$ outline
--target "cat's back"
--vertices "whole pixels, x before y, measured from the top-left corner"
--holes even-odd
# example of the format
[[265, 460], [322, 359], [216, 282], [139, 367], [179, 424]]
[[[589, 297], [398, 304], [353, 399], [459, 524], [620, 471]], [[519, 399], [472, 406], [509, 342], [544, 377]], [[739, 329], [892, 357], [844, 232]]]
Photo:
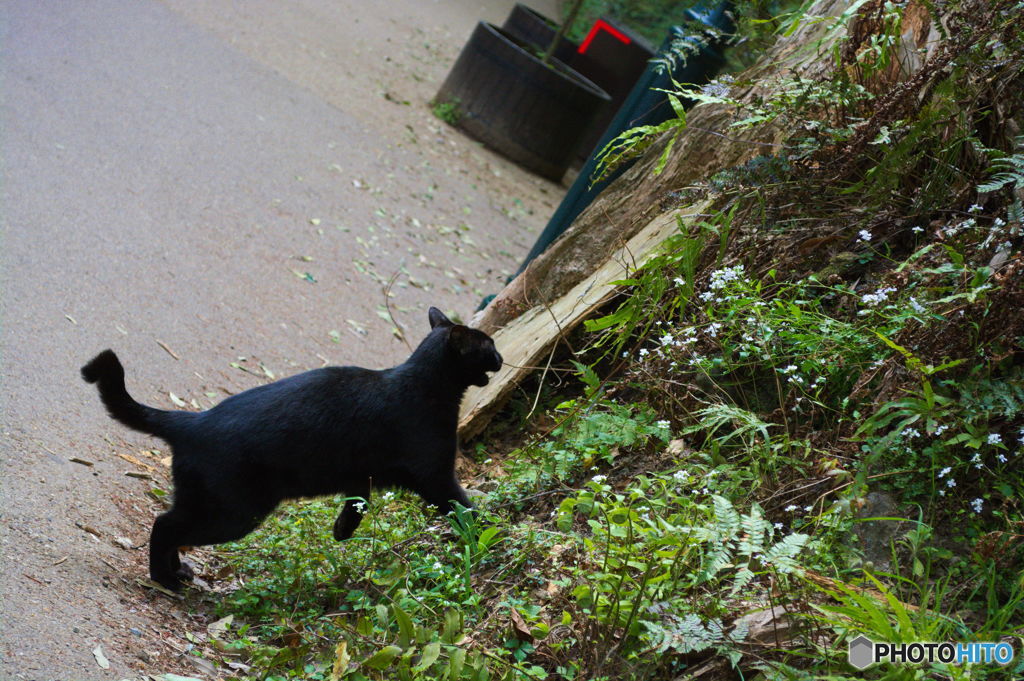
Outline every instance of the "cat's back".
[[205, 413], [213, 418], [225, 418], [237, 415], [279, 416], [301, 410], [314, 411], [330, 408], [337, 409], [339, 400], [354, 399], [361, 395], [379, 390], [382, 372], [353, 366], [333, 366], [307, 371], [260, 386], [255, 387], [229, 397]]

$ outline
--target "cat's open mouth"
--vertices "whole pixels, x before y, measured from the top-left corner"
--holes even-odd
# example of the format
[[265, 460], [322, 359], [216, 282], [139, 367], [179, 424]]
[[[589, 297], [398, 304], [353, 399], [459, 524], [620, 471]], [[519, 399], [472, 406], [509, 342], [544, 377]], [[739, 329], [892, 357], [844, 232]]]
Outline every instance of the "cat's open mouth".
[[493, 356], [491, 365], [485, 368], [476, 379], [473, 384], [479, 387], [485, 386], [489, 383], [490, 377], [487, 373], [496, 373], [503, 367], [503, 360], [500, 354], [495, 351]]

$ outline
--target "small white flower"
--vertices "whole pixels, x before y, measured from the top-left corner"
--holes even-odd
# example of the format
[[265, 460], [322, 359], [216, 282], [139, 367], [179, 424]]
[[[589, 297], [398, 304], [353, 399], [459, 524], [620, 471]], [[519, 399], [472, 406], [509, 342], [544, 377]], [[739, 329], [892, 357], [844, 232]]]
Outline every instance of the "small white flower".
[[781, 532], [784, 528], [784, 527], [783, 523], [779, 522], [777, 522], [773, 524], [774, 529]]
[[730, 282], [740, 279], [744, 273], [744, 267], [743, 264], [725, 268], [711, 272], [709, 286], [709, 292], [722, 289]]
[[908, 299], [913, 310], [918, 313], [923, 313], [927, 310], [912, 296]]
[[808, 513], [812, 512], [814, 507], [812, 506], [814, 505], [809, 505], [805, 507], [804, 506], [804, 511]]
[[791, 512], [798, 509], [799, 508], [798, 506], [794, 504], [789, 504], [784, 510], [784, 512]]
[[998, 433], [991, 433], [988, 435], [987, 442], [988, 444], [993, 445], [1001, 444], [1002, 442], [1001, 435]]
[[998, 453], [996, 459], [1001, 463], [1005, 463], [1007, 462], [1007, 458], [1004, 454], [1000, 453]]
[[888, 294], [893, 292], [897, 289], [890, 287], [886, 287], [874, 292], [876, 293], [864, 294], [861, 298], [861, 302], [866, 305], [872, 307], [886, 301], [888, 298]]
[[733, 77], [728, 75], [724, 75], [709, 82], [702, 86], [702, 93], [714, 97], [723, 98], [728, 97], [730, 90], [730, 86], [733, 81]]
[[920, 233], [924, 231], [923, 227], [918, 226], [914, 226], [911, 231], [915, 233]]
[[441, 571], [443, 570], [443, 566], [439, 561], [435, 561], [432, 567], [434, 570]]
[[951, 478], [947, 480], [947, 487], [952, 488], [956, 487], [956, 483], [955, 479]]
[[669, 345], [673, 342], [674, 338], [671, 334], [666, 333], [659, 339], [663, 346]]
[[968, 208], [968, 212], [971, 213], [975, 213], [979, 212], [983, 209], [981, 205], [977, 204], [973, 204]]
[[902, 436], [908, 439], [912, 439], [920, 437], [920, 433], [917, 429], [911, 428], [907, 428], [902, 432]]
[[353, 506], [358, 513], [363, 513], [367, 504], [363, 501], [357, 501], [353, 503]]
[[780, 370], [781, 373], [786, 374], [790, 374], [798, 370], [797, 366], [791, 364]]
[[639, 356], [642, 358], [647, 356], [650, 354], [649, 350], [645, 348], [641, 348], [639, 352]]
[[592, 479], [593, 482], [600, 484], [604, 482], [607, 478], [607, 476], [606, 475], [598, 474], [600, 475], [595, 475]]
[[686, 482], [689, 478], [689, 474], [684, 471], [680, 470], [673, 473], [673, 478], [678, 482], [682, 483]]
[[971, 503], [971, 504], [974, 509], [975, 513], [981, 513], [983, 506], [983, 499], [979, 498], [975, 498]]
[[670, 422], [667, 420], [660, 420], [656, 422], [656, 426], [660, 427], [661, 428], [666, 428], [666, 429], [670, 427]]
[[673, 279], [673, 283], [677, 285], [678, 286], [683, 286], [685, 285], [685, 281], [679, 277], [677, 277]]
[[949, 425], [947, 424], [942, 424], [936, 428], [935, 433], [936, 436], [940, 435], [946, 431], [949, 427]]
[[858, 240], [866, 242], [871, 241], [872, 235], [867, 229], [863, 229], [859, 231]]
[[940, 479], [944, 477], [952, 471], [952, 467], [944, 467], [938, 474], [938, 478], [940, 478]]

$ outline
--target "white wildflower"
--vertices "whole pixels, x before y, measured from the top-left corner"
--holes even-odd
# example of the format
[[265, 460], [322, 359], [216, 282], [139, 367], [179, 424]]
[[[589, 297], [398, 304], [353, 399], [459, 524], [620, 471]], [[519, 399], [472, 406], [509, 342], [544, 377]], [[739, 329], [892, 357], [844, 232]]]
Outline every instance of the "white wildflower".
[[997, 445], [1002, 443], [1001, 435], [998, 433], [990, 433], [987, 439], [987, 443], [991, 445]]
[[983, 506], [983, 499], [979, 498], [975, 498], [971, 503], [975, 513], [980, 514], [982, 510]]
[[871, 232], [865, 229], [859, 230], [858, 239], [860, 241], [867, 242], [871, 240], [872, 236]]
[[730, 93], [730, 87], [734, 81], [734, 77], [730, 75], [724, 75], [703, 85], [701, 89], [702, 93], [708, 96], [720, 98], [726, 98]]
[[866, 305], [872, 307], [884, 302], [888, 299], [888, 294], [893, 292], [897, 289], [890, 287], [886, 287], [874, 292], [876, 293], [864, 294], [861, 298], [861, 302]]
[[711, 273], [710, 278], [709, 288], [711, 291], [724, 289], [728, 283], [738, 280], [744, 275], [744, 265], [738, 265], [717, 270]]

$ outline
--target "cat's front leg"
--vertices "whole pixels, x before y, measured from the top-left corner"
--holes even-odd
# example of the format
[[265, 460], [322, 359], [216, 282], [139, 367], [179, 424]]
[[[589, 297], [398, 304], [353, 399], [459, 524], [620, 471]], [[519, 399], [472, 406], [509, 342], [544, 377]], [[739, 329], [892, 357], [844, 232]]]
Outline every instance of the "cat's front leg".
[[440, 475], [424, 484], [415, 491], [430, 505], [434, 505], [443, 516], [456, 510], [454, 504], [457, 503], [470, 511], [471, 517], [476, 517], [477, 513], [474, 506], [453, 474]]
[[368, 480], [363, 483], [349, 486], [346, 490], [347, 499], [341, 512], [335, 522], [333, 528], [333, 536], [338, 541], [349, 539], [360, 523], [370, 499], [370, 485]]

